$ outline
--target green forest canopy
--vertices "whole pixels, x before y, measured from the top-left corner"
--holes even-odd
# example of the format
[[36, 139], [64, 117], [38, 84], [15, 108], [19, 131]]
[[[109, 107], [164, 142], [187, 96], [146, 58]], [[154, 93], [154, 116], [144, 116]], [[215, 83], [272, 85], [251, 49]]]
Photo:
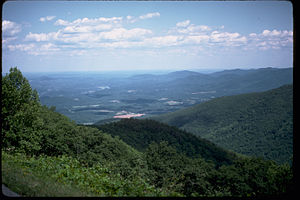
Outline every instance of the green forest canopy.
[[153, 119], [178, 127], [208, 140], [226, 149], [234, 150], [232, 151], [246, 155], [259, 156], [276, 161], [279, 163], [292, 162], [293, 148], [293, 85], [285, 85], [281, 87], [264, 92], [244, 94], [240, 95], [221, 97], [188, 108], [154, 117]]
[[[1, 115], [2, 153], [2, 171], [3, 183], [14, 189], [23, 196], [39, 196], [34, 191], [33, 184], [28, 182], [32, 180], [47, 181], [51, 179], [60, 184], [66, 185], [75, 184], [82, 190], [92, 193], [96, 196], [246, 196], [287, 195], [293, 190], [293, 173], [290, 165], [279, 165], [274, 162], [252, 157], [239, 157], [231, 164], [217, 167], [214, 163], [205, 161], [202, 157], [194, 158], [188, 157], [164, 141], [158, 143], [152, 142], [145, 151], [140, 152], [127, 144], [117, 137], [114, 137], [95, 128], [79, 126], [64, 116], [54, 111], [56, 109], [41, 105], [36, 91], [32, 90], [28, 82], [17, 68], [11, 68], [10, 73], [2, 78], [2, 111]], [[36, 179], [25, 179], [30, 175]], [[10, 177], [20, 177], [15, 180]], [[25, 187], [29, 190], [21, 190]]]

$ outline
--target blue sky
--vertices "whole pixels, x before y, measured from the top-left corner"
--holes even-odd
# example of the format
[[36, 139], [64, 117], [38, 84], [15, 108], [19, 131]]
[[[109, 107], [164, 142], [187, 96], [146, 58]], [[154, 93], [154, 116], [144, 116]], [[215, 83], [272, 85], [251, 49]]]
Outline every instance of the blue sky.
[[166, 2], [160, 1], [129, 2], [123, 1], [8, 1], [2, 5], [2, 70], [5, 74], [11, 67], [16, 66], [24, 72], [90, 71], [115, 70], [143, 70], [222, 69], [245, 68], [278, 67], [292, 67], [293, 61], [293, 5], [287, 1], [195, 1], [170, 1]]

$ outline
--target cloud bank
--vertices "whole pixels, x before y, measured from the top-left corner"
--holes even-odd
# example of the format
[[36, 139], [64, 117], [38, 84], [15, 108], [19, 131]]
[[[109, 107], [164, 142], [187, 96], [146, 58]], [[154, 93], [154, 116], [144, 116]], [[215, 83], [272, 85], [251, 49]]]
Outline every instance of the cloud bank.
[[[126, 27], [142, 20], [154, 19], [160, 17], [160, 13], [154, 12], [138, 16], [125, 16], [90, 18], [81, 18], [71, 21], [63, 19], [57, 19], [52, 25], [55, 31], [49, 32], [32, 32], [26, 33], [21, 43], [12, 43], [16, 39], [22, 30], [20, 25], [14, 22], [6, 20], [2, 20], [2, 45], [10, 51], [22, 51], [32, 55], [44, 55], [62, 53], [77, 55], [89, 54], [91, 51], [119, 49], [129, 49], [142, 51], [161, 50], [171, 51], [181, 53], [192, 53], [193, 49], [198, 49], [198, 52], [212, 50], [216, 51], [220, 48], [233, 49], [238, 48], [243, 51], [252, 50], [257, 50], [262, 51], [270, 49], [276, 50], [284, 48], [292, 48], [293, 42], [293, 31], [289, 30], [264, 30], [260, 33], [251, 33], [246, 35], [236, 32], [228, 32], [224, 31], [224, 26], [214, 27], [203, 24], [194, 24], [189, 19], [175, 23], [173, 27], [166, 27], [166, 30], [158, 33], [154, 29], [137, 27], [132, 28]], [[56, 17], [54, 16], [40, 17], [40, 22], [53, 21]]]

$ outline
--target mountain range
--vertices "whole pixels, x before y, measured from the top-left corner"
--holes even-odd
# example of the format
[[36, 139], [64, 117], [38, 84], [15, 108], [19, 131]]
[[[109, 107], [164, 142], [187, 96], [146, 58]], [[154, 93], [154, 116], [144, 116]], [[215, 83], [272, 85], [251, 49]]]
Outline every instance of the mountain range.
[[165, 114], [153, 117], [151, 118], [161, 122], [178, 127], [185, 131], [193, 133], [214, 143], [226, 149], [242, 154], [262, 157], [274, 160], [281, 163], [286, 162], [291, 162], [293, 153], [293, 85], [285, 85], [278, 88], [263, 92], [251, 93], [217, 98], [188, 108]]
[[[70, 186], [71, 191], [82, 191], [86, 196], [142, 196], [227, 197], [231, 196], [240, 197], [263, 197], [276, 195], [284, 198], [294, 193], [293, 165], [279, 164], [289, 160], [292, 156], [293, 140], [293, 85], [289, 84], [267, 91], [214, 98], [189, 108], [155, 117], [156, 120], [165, 121], [169, 125], [149, 119], [123, 119], [117, 122], [90, 126], [79, 125], [55, 110], [55, 106], [50, 108], [41, 104], [37, 90], [32, 90], [29, 82], [17, 68], [11, 68], [10, 73], [2, 78], [2, 109], [1, 116], [2, 146], [2, 182], [23, 196], [35, 196], [43, 194], [47, 196], [61, 196], [60, 190], [65, 191], [66, 186]], [[78, 105], [74, 107], [80, 112], [84, 109], [101, 109], [97, 103], [87, 105]], [[111, 85], [96, 85], [101, 91], [110, 90]], [[128, 101], [129, 105], [140, 104], [143, 98], [135, 97], [140, 101]], [[213, 91], [200, 91], [192, 93], [212, 95]], [[67, 192], [64, 196], [72, 196], [75, 192]], [[125, 111], [120, 114], [134, 115]], [[257, 157], [263, 157], [271, 160], [262, 159]], [[70, 86], [75, 82], [68, 82]], [[62, 84], [66, 80], [60, 80]]]
[[80, 124], [91, 124], [103, 120], [113, 118], [120, 113], [139, 114], [143, 114], [143, 118], [174, 111], [207, 101], [217, 97], [264, 91], [276, 88], [286, 84], [293, 84], [293, 68], [262, 68], [243, 70], [245, 69], [225, 70], [206, 74], [187, 70], [161, 74], [156, 73], [150, 74], [127, 74], [96, 72], [98, 73], [65, 73], [57, 74], [53, 73], [35, 74], [26, 74], [32, 87], [38, 91], [42, 105], [55, 106], [57, 111], [69, 117], [73, 120]]

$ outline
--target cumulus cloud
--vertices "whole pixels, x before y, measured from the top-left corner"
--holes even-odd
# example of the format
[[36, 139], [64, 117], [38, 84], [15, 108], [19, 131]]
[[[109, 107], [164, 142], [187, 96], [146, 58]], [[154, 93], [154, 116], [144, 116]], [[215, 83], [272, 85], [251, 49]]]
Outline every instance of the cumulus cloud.
[[[136, 17], [128, 15], [124, 17], [79, 18], [72, 21], [61, 19], [56, 20], [54, 25], [58, 27], [57, 31], [45, 33], [35, 33], [29, 32], [24, 39], [25, 44], [8, 45], [8, 49], [12, 51], [23, 51], [33, 55], [46, 55], [48, 51], [51, 54], [64, 52], [68, 52], [68, 55], [78, 55], [89, 54], [89, 52], [95, 52], [101, 49], [122, 48], [126, 49], [143, 48], [143, 52], [155, 50], [161, 48], [167, 51], [187, 54], [194, 55], [192, 52], [198, 52], [213, 48], [217, 52], [219, 47], [226, 47], [226, 49], [235, 48], [267, 50], [268, 49], [278, 49], [291, 46], [293, 39], [293, 32], [285, 30], [264, 30], [260, 33], [251, 33], [247, 35], [243, 35], [237, 32], [228, 32], [224, 31], [224, 26], [213, 27], [201, 24], [192, 24], [190, 20], [180, 21], [170, 28], [158, 33], [153, 30], [139, 27], [131, 28], [125, 27], [129, 23], [160, 16], [159, 12], [154, 12]], [[21, 26], [13, 22], [5, 20], [2, 23], [3, 31], [6, 35], [10, 35], [14, 36], [21, 31]], [[8, 43], [10, 39], [4, 37], [1, 44]], [[50, 18], [45, 17], [45, 20], [53, 20], [54, 16]], [[14, 37], [10, 37], [11, 41]], [[177, 47], [171, 49], [170, 47]]]
[[188, 35], [190, 36], [186, 36], [184, 40], [184, 44], [196, 44], [205, 43], [203, 42], [207, 43], [209, 41], [210, 37], [209, 35]]
[[169, 33], [186, 34], [193, 35], [197, 35], [203, 32], [207, 32], [212, 30], [212, 28], [206, 25], [198, 25], [192, 24], [191, 25], [190, 20], [185, 20], [187, 21], [184, 21], [176, 23], [176, 27], [171, 28], [169, 31]]
[[144, 15], [139, 16], [140, 19], [147, 19], [155, 17], [159, 17], [160, 15], [160, 13], [159, 12], [155, 12], [153, 13], [148, 13]]
[[51, 33], [50, 34], [42, 33], [40, 34], [28, 32], [30, 33], [26, 35], [25, 38], [26, 41], [35, 41], [39, 42], [44, 41], [48, 41], [50, 37]]
[[31, 50], [35, 48], [35, 45], [31, 43], [32, 44], [22, 44], [12, 45], [8, 45], [8, 48], [12, 51], [18, 50], [23, 51], [27, 51]]
[[95, 25], [99, 24], [108, 23], [117, 24], [122, 22], [123, 18], [124, 17], [115, 17], [107, 18], [101, 17], [99, 18], [95, 18], [91, 19], [87, 18], [79, 18], [75, 20], [70, 22], [70, 21], [59, 19], [55, 22], [55, 25], [60, 26], [73, 26], [90, 25]]
[[39, 20], [42, 22], [49, 21], [53, 20], [56, 16], [47, 16], [45, 17], [41, 17]]
[[21, 33], [21, 25], [18, 24], [14, 22], [7, 20], [3, 20], [2, 23], [2, 44], [5, 49], [6, 47], [6, 45], [10, 43], [12, 41], [16, 40], [18, 38], [17, 35], [20, 31]]
[[54, 24], [58, 26], [65, 26], [69, 24], [71, 22], [65, 21], [67, 20], [58, 19]]
[[7, 20], [3, 20], [2, 23], [2, 32], [3, 36], [13, 36], [20, 32], [21, 30], [21, 25], [18, 24], [14, 22]]
[[259, 48], [260, 50], [277, 49], [283, 48], [286, 47], [292, 47], [293, 41], [293, 31], [283, 30], [275, 30], [277, 29], [271, 30], [266, 30], [268, 29], [264, 30], [260, 33], [259, 34], [255, 33], [250, 33], [249, 36], [249, 48]]
[[100, 38], [112, 40], [117, 40], [134, 39], [138, 39], [142, 38], [146, 35], [151, 34], [152, 32], [151, 30], [139, 28], [130, 29], [120, 28], [116, 28], [118, 29], [114, 29], [108, 32], [104, 32], [100, 33]]
[[[99, 45], [100, 42], [104, 42], [107, 40], [117, 41], [132, 40], [140, 40], [147, 36], [147, 35], [152, 34], [151, 30], [139, 28], [130, 29], [120, 28], [116, 28], [109, 31], [103, 31], [99, 33], [86, 30], [86, 31], [81, 30], [80, 32], [76, 31], [72, 31], [71, 29], [67, 31], [64, 29], [56, 32], [44, 33], [30, 33], [26, 35], [25, 40], [28, 41], [43, 42], [50, 41], [54, 42], [71, 43], [79, 45], [86, 46], [87, 48]], [[73, 34], [69, 34], [70, 31]], [[106, 44], [102, 46], [108, 46]], [[124, 47], [124, 42], [123, 45]]]
[[186, 34], [198, 34], [199, 32], [210, 31], [211, 29], [211, 28], [205, 25], [198, 25], [198, 26], [191, 24], [193, 25], [190, 25], [184, 28], [177, 29], [178, 34], [179, 33]]
[[145, 46], [156, 47], [164, 47], [177, 46], [181, 44], [184, 37], [183, 36], [171, 35], [167, 35], [165, 36], [161, 36], [149, 38], [146, 38], [143, 43]]
[[38, 46], [38, 45], [31, 43], [29, 44], [22, 44], [12, 45], [8, 45], [8, 47], [11, 51], [15, 51], [18, 50], [26, 52], [31, 55], [48, 55], [55, 52], [60, 50], [55, 44], [49, 43]]
[[178, 27], [185, 27], [189, 25], [190, 24], [190, 20], [185, 20], [187, 21], [179, 22], [175, 25]]
[[128, 15], [127, 17], [126, 15], [126, 19], [128, 23], [134, 23], [139, 20], [137, 19], [139, 18], [137, 18], [133, 16]]
[[211, 41], [217, 43], [223, 43], [229, 45], [233, 43], [234, 42], [240, 42], [245, 43], [247, 42], [247, 38], [245, 36], [241, 36], [239, 33], [235, 33], [223, 32], [214, 31], [211, 33], [210, 40]]

